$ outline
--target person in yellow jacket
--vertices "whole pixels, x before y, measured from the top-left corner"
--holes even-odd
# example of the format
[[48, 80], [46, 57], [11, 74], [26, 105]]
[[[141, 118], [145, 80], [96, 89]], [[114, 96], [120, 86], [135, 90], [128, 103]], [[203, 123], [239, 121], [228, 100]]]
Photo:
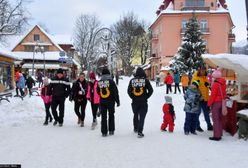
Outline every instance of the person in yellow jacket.
[[[196, 70], [191, 81], [199, 81], [199, 88], [201, 92], [202, 96], [200, 103], [200, 110], [202, 109], [206, 123], [207, 123], [207, 129], [210, 131], [214, 130], [213, 129], [213, 127], [211, 123], [209, 113], [209, 109], [207, 105], [207, 103], [209, 99], [209, 87], [210, 85], [207, 74], [207, 70], [206, 67], [201, 67], [197, 72]], [[199, 117], [201, 113], [201, 110], [198, 117], [198, 120], [196, 126], [196, 130], [200, 132], [203, 132], [203, 130], [200, 125]]]
[[185, 94], [188, 87], [189, 82], [189, 78], [187, 74], [185, 73], [184, 73], [181, 78], [181, 82], [183, 90], [184, 95]]

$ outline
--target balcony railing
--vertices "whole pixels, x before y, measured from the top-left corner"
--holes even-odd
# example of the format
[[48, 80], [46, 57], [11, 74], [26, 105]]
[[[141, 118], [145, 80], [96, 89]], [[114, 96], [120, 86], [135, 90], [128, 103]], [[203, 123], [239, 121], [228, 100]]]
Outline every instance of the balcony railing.
[[[209, 33], [209, 28], [200, 28], [201, 33]], [[187, 29], [185, 28], [181, 28], [181, 34], [184, 34]]]
[[152, 40], [158, 40], [158, 34], [152, 34]]
[[195, 10], [208, 11], [210, 10], [210, 7], [199, 7], [191, 6], [193, 7], [187, 6], [185, 6], [181, 8], [182, 11]]

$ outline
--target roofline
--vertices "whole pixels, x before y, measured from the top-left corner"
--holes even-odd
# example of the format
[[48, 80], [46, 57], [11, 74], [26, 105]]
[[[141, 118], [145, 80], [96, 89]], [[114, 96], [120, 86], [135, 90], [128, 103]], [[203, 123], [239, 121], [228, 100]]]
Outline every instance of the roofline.
[[[178, 13], [174, 12], [175, 13], [163, 13], [159, 14], [159, 15], [156, 19], [151, 25], [149, 28], [150, 30], [156, 22], [162, 17], [166, 15], [176, 15], [181, 14], [179, 15], [184, 14], [193, 14], [191, 13], [183, 13], [179, 11]], [[229, 11], [225, 12], [211, 12], [207, 11], [205, 12], [204, 13], [205, 15], [205, 13], [207, 14], [228, 14], [229, 16], [229, 21], [230, 21], [232, 25], [232, 30], [235, 26], [232, 19]], [[198, 12], [196, 11], [193, 13], [198, 14], [204, 14], [202, 13], [204, 12]]]
[[47, 37], [52, 43], [54, 45], [61, 51], [65, 51], [50, 37], [52, 36], [48, 34], [42, 27], [37, 24], [38, 25], [36, 25], [29, 31], [27, 31], [29, 32], [25, 34], [27, 35], [24, 35], [22, 39], [15, 45], [11, 51], [13, 52], [13, 51], [26, 37], [37, 27], [39, 29], [41, 29], [39, 30], [47, 36]]

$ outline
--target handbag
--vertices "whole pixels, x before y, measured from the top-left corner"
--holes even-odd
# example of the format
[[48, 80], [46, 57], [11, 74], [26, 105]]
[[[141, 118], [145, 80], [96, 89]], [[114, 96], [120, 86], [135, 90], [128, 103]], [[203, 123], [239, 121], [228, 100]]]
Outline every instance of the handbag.
[[220, 91], [222, 99], [222, 115], [225, 116], [226, 116], [228, 112], [227, 109], [227, 105], [226, 107], [227, 102], [225, 98], [223, 97], [222, 88], [221, 90], [221, 85], [219, 85], [220, 87]]

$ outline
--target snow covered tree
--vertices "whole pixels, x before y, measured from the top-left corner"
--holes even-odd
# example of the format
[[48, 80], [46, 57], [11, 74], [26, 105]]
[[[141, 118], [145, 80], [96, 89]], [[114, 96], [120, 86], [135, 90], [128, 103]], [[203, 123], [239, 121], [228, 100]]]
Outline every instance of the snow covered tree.
[[187, 22], [186, 27], [185, 33], [183, 39], [183, 43], [182, 41], [181, 47], [179, 47], [178, 51], [174, 58], [173, 57], [171, 66], [174, 72], [175, 71], [179, 71], [179, 73], [190, 72], [203, 66], [204, 65], [204, 61], [202, 57], [202, 55], [206, 50], [206, 46], [204, 40], [202, 39], [199, 24], [195, 15], [193, 15], [193, 17]]
[[5, 38], [8, 35], [13, 35], [18, 33], [21, 32], [27, 23], [28, 19], [28, 13], [24, 6], [25, 3], [29, 1], [25, 0], [17, 0], [13, 2], [14, 1], [8, 0], [0, 0], [0, 43], [5, 41], [4, 37]]

